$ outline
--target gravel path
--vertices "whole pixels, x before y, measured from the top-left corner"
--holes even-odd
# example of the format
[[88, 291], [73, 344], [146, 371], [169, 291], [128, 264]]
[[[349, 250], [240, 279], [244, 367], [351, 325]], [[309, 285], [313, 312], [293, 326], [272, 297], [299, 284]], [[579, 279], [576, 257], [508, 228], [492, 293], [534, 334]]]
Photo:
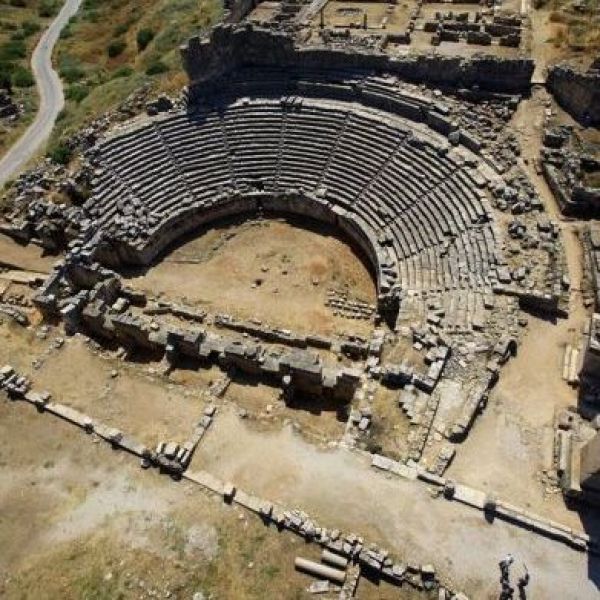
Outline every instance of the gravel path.
[[58, 75], [52, 66], [52, 57], [53, 49], [59, 37], [61, 30], [78, 10], [82, 0], [66, 0], [58, 15], [43, 34], [32, 55], [31, 66], [36, 82], [40, 99], [40, 106], [35, 119], [26, 131], [0, 161], [0, 186], [17, 174], [40, 148], [50, 134], [57, 116], [64, 106], [64, 100], [62, 84]]

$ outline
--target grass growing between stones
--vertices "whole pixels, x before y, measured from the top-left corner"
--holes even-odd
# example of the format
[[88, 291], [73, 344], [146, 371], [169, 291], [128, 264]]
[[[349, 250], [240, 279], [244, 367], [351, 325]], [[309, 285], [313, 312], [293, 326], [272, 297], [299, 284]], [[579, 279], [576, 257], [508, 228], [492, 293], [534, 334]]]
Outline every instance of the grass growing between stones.
[[66, 106], [57, 123], [50, 143], [55, 146], [60, 140], [74, 132], [86, 122], [118, 105], [140, 86], [147, 86], [154, 92], [174, 92], [180, 90], [187, 80], [182, 68], [179, 53], [179, 46], [193, 34], [201, 32], [216, 22], [222, 13], [221, 4], [216, 0], [84, 0], [79, 12], [64, 30], [56, 48], [54, 59], [65, 86]]

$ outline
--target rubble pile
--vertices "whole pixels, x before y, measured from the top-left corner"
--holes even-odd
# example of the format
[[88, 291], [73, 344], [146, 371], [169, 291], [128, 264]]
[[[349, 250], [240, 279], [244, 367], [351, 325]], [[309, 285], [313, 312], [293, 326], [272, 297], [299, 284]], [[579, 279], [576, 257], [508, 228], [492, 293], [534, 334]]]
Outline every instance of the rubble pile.
[[[573, 132], [572, 128], [565, 126], [560, 126], [546, 129], [544, 133], [544, 145], [541, 151], [541, 159], [543, 173], [557, 201], [562, 212], [566, 215], [584, 217], [600, 217], [600, 184], [595, 182], [600, 180], [600, 158], [596, 155], [587, 153]], [[593, 175], [594, 183], [589, 184], [588, 180]]]

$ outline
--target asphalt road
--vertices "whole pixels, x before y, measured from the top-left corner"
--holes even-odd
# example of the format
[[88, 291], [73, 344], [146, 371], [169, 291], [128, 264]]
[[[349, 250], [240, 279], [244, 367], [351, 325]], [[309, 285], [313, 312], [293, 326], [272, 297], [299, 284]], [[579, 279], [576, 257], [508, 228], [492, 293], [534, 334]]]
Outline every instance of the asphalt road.
[[82, 0], [66, 0], [62, 8], [54, 20], [45, 31], [33, 52], [31, 65], [40, 98], [39, 109], [33, 122], [26, 131], [0, 160], [0, 186], [19, 172], [36, 152], [40, 149], [49, 136], [57, 116], [64, 106], [64, 98], [61, 80], [52, 66], [52, 54], [54, 46], [59, 37], [61, 30], [78, 10]]

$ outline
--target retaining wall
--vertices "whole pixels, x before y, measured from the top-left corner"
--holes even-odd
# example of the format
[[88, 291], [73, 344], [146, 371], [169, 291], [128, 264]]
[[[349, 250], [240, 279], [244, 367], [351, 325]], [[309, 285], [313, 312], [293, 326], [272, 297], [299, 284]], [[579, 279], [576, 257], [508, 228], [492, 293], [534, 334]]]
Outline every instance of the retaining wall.
[[578, 71], [565, 64], [559, 64], [549, 69], [547, 80], [547, 87], [560, 105], [576, 119], [585, 125], [600, 126], [600, 71], [596, 70], [585, 72]]
[[532, 59], [502, 59], [489, 55], [482, 55], [471, 58], [422, 55], [402, 57], [392, 57], [380, 51], [368, 51], [353, 49], [335, 49], [327, 47], [298, 47], [292, 37], [284, 33], [258, 28], [250, 24], [234, 25], [227, 24], [215, 27], [207, 38], [193, 37], [181, 49], [184, 66], [188, 74], [191, 88], [242, 66], [275, 66], [302, 69], [325, 69], [351, 71], [385, 72], [395, 74], [408, 81], [423, 82], [438, 86], [459, 87], [470, 87], [477, 86], [482, 89], [509, 93], [523, 91], [529, 88], [534, 66]]

